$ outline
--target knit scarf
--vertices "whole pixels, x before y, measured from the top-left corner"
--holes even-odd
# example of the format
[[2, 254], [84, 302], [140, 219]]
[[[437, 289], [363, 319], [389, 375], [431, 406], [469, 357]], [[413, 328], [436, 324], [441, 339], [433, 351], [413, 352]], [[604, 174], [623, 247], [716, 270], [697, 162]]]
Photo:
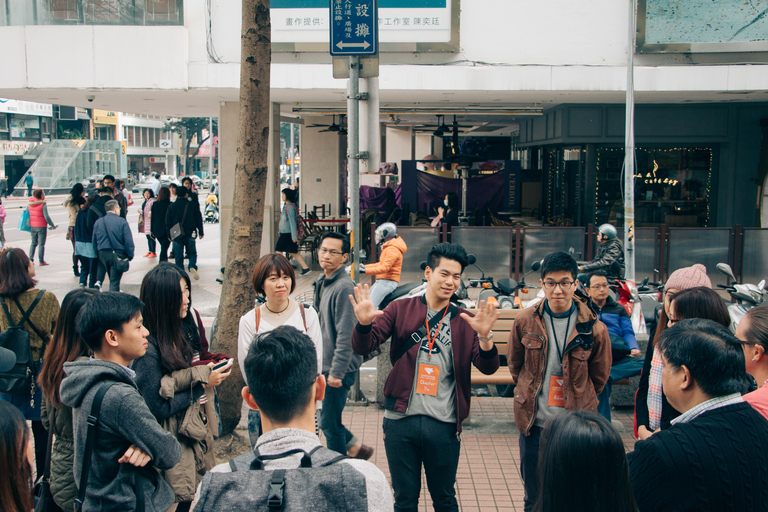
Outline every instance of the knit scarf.
[[661, 354], [659, 348], [654, 346], [649, 379], [647, 402], [649, 417], [649, 426], [651, 431], [654, 431], [660, 427], [662, 408], [662, 368], [663, 364]]

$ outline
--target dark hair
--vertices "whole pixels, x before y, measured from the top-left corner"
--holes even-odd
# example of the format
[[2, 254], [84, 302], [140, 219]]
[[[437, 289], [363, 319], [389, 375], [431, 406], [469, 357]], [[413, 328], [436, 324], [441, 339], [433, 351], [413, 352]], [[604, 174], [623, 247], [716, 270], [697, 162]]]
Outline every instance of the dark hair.
[[117, 200], [112, 199], [107, 201], [106, 201], [104, 205], [106, 213], [111, 211], [116, 210], [120, 211], [119, 210], [119, 204]]
[[86, 201], [86, 210], [90, 208], [98, 199], [99, 197], [99, 193], [97, 192], [92, 192], [88, 197]]
[[469, 263], [468, 256], [465, 249], [461, 245], [444, 242], [432, 247], [427, 257], [427, 265], [433, 270], [437, 269], [442, 259], [444, 258], [455, 261], [459, 263], [463, 273], [463, 271]]
[[170, 199], [170, 189], [167, 187], [163, 186], [158, 190], [157, 199], [159, 201], [169, 201]]
[[591, 279], [594, 277], [604, 277], [608, 282], [608, 277], [606, 273], [603, 271], [597, 271], [588, 275], [585, 287], [589, 288], [591, 284]]
[[715, 291], [707, 287], [696, 287], [683, 290], [673, 295], [670, 300], [674, 303], [673, 311], [677, 321], [685, 319], [699, 318], [712, 320], [722, 325], [726, 328], [730, 326], [730, 316], [723, 300]]
[[689, 370], [694, 381], [705, 394], [712, 398], [737, 393], [747, 392], [748, 381], [746, 375], [744, 354], [741, 347], [741, 343], [725, 326], [708, 319], [694, 318], [680, 321], [665, 330], [660, 339], [658, 347], [675, 372], [684, 365]]
[[154, 198], [155, 196], [154, 191], [150, 188], [146, 188], [142, 191], [142, 195], [143, 197], [144, 193], [149, 192], [150, 196], [150, 198]]
[[570, 254], [563, 252], [555, 252], [546, 256], [542, 262], [541, 267], [541, 279], [543, 280], [548, 274], [561, 271], [565, 271], [569, 272], [574, 280], [577, 278], [578, 270], [578, 266], [576, 261]]
[[281, 190], [281, 191], [284, 195], [285, 193], [286, 199], [288, 202], [295, 203], [296, 201], [296, 191], [290, 188], [286, 187]]
[[325, 232], [320, 239], [319, 245], [322, 245], [323, 241], [327, 239], [342, 240], [342, 254], [348, 254], [350, 251], [350, 242], [349, 237], [340, 233], [336, 232]]
[[0, 479], [0, 501], [5, 512], [29, 512], [35, 507], [32, 495], [32, 469], [27, 458], [26, 448], [29, 441], [29, 430], [22, 412], [9, 402], [0, 400], [0, 474], [7, 475]]
[[768, 354], [768, 305], [763, 305], [754, 307], [748, 311], [741, 321], [746, 326], [745, 331], [746, 340], [741, 342], [750, 345], [760, 345]]
[[59, 394], [59, 387], [64, 377], [63, 364], [88, 354], [88, 349], [77, 332], [76, 327], [76, 317], [85, 303], [99, 291], [92, 289], [77, 289], [71, 291], [64, 297], [54, 331], [51, 339], [47, 346], [43, 359], [43, 365], [37, 379], [48, 404], [59, 409], [62, 405]]
[[7, 247], [0, 252], [0, 296], [13, 298], [26, 291], [35, 287], [38, 282], [29, 274], [29, 268], [30, 260], [25, 252], [19, 248]]
[[179, 186], [175, 183], [170, 183], [168, 187], [170, 189], [168, 190], [172, 189], [176, 192]]
[[257, 337], [251, 345], [244, 363], [246, 381], [251, 395], [262, 413], [272, 421], [284, 424], [302, 413], [310, 402], [312, 385], [318, 376], [316, 350], [312, 340], [305, 334], [290, 326], [280, 326]]
[[38, 188], [38, 189], [33, 190], [32, 196], [36, 199], [42, 199], [44, 192], [42, 188]]
[[101, 292], [93, 295], [80, 309], [76, 318], [77, 332], [87, 347], [94, 353], [100, 351], [105, 333], [109, 330], [117, 331], [122, 333], [124, 325], [137, 317], [143, 311], [144, 305], [139, 299], [132, 295], [119, 292]]
[[448, 208], [451, 210], [458, 210], [459, 208], [459, 200], [457, 194], [453, 192], [449, 192], [445, 195], [447, 196], [448, 204]]
[[258, 295], [265, 295], [263, 284], [274, 271], [278, 276], [285, 275], [291, 278], [291, 285], [289, 294], [294, 292], [296, 279], [294, 270], [289, 260], [281, 254], [275, 253], [270, 253], [260, 258], [255, 266], [252, 278], [252, 284], [254, 289]]
[[120, 179], [117, 179], [115, 183], [117, 188], [120, 189], [125, 185], [125, 184], [124, 180]]
[[115, 193], [114, 188], [107, 186], [102, 186], [99, 190], [99, 194], [102, 195], [107, 195], [114, 196]]
[[637, 512], [637, 507], [633, 493], [623, 441], [610, 422], [600, 415], [586, 411], [570, 411], [556, 416], [547, 422], [541, 435], [538, 470], [539, 476], [539, 495], [535, 510], [539, 512], [563, 511], [606, 512]]
[[84, 191], [84, 187], [81, 183], [77, 183], [71, 188], [70, 193], [70, 197], [72, 202], [76, 202], [80, 197], [81, 199], [82, 194]]
[[146, 274], [142, 282], [140, 292], [140, 298], [145, 305], [144, 316], [144, 324], [158, 344], [158, 349], [160, 353], [161, 365], [165, 373], [189, 367], [192, 359], [193, 349], [186, 341], [183, 330], [183, 323], [180, 314], [182, 302], [182, 292], [180, 286], [180, 282], [184, 277], [180, 268], [173, 263], [163, 262], [156, 266]]
[[[183, 186], [185, 182], [189, 180], [190, 184], [194, 184], [191, 178], [192, 177], [186, 176], [182, 178], [181, 183]], [[191, 187], [186, 187], [189, 189], [191, 189]]]
[[183, 198], [187, 196], [188, 192], [188, 191], [187, 187], [183, 186], [177, 186], [176, 191], [176, 193], [179, 198]]
[[112, 175], [105, 175], [102, 179], [102, 181], [109, 180], [110, 180], [114, 183], [116, 182], [115, 177]]

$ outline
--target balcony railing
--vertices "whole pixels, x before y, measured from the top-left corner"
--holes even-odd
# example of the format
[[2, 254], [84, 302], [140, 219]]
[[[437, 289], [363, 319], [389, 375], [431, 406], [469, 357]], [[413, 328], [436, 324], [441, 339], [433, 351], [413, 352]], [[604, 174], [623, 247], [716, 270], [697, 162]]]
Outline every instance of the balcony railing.
[[0, 0], [0, 26], [35, 25], [130, 25], [134, 26], [151, 25], [183, 25], [183, 0]]

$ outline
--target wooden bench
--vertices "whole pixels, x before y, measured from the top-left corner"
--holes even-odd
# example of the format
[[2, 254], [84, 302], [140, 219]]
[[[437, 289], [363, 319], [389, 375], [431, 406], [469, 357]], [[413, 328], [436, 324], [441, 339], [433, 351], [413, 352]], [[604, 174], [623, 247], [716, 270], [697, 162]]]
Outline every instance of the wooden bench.
[[[471, 372], [471, 385], [500, 385], [504, 386], [514, 384], [507, 365], [506, 357], [507, 349], [507, 344], [515, 319], [522, 311], [521, 309], [501, 309], [499, 319], [494, 323], [493, 329], [494, 335], [493, 340], [498, 351], [502, 364], [494, 374], [486, 375], [473, 366]], [[477, 310], [470, 310], [471, 313], [477, 314]]]

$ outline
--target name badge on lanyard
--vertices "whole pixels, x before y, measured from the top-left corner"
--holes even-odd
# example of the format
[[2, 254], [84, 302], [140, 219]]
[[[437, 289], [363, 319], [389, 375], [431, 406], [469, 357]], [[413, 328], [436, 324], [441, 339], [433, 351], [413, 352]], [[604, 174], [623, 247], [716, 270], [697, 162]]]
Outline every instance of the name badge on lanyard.
[[552, 375], [550, 379], [548, 402], [548, 406], [563, 407], [565, 406], [564, 397], [564, 377], [562, 376]]
[[418, 394], [433, 396], [437, 396], [439, 374], [440, 370], [440, 366], [431, 365], [420, 363], [419, 365], [416, 392]]

